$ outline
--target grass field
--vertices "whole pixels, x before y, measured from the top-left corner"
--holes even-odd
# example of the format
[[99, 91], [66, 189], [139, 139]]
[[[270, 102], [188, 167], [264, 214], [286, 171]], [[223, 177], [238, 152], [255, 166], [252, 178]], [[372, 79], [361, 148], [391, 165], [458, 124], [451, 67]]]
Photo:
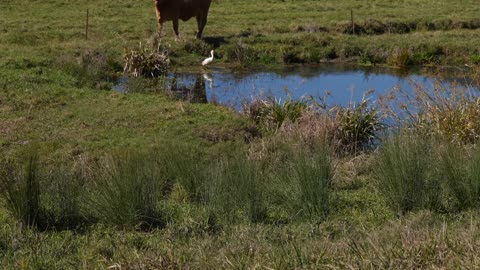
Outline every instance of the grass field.
[[[156, 34], [155, 14], [152, 1], [31, 1], [1, 0], [0, 8], [0, 269], [204, 269], [388, 269], [479, 269], [480, 186], [478, 176], [480, 155], [476, 145], [480, 133], [478, 99], [460, 95], [455, 99], [442, 99], [442, 94], [419, 97], [414, 105], [425, 110], [423, 115], [413, 115], [406, 127], [418, 131], [414, 136], [408, 132], [384, 137], [384, 147], [374, 152], [370, 147], [382, 128], [380, 112], [361, 105], [330, 110], [328, 115], [318, 115], [305, 104], [290, 101], [280, 104], [264, 102], [252, 104], [244, 116], [222, 106], [181, 101], [164, 94], [157, 80], [139, 79], [133, 86], [139, 93], [120, 94], [111, 90], [114, 81], [122, 75], [124, 53], [150, 43]], [[217, 50], [214, 65], [234, 67], [271, 66], [329, 61], [398, 66], [415, 65], [474, 65], [480, 63], [480, 7], [476, 1], [418, 0], [395, 1], [233, 0], [214, 0], [203, 40], [194, 40], [196, 22], [192, 20], [180, 24], [182, 40], [175, 43], [170, 22], [163, 43], [168, 49], [174, 69], [196, 69], [211, 49]], [[90, 25], [85, 41], [85, 21], [88, 8]], [[356, 31], [352, 31], [351, 16], [352, 9]]]
[[[196, 24], [194, 20], [180, 24], [184, 42], [173, 43], [171, 23], [167, 23], [166, 42], [172, 46], [173, 55], [179, 65], [188, 65], [199, 62], [213, 47], [217, 48], [217, 55], [222, 63], [263, 64], [290, 63], [314, 63], [322, 61], [352, 61], [366, 64], [411, 65], [459, 65], [477, 63], [480, 59], [478, 48], [480, 20], [478, 16], [479, 7], [475, 1], [464, 1], [460, 4], [450, 1], [418, 1], [411, 0], [398, 2], [384, 1], [367, 2], [351, 1], [271, 1], [213, 1], [204, 42], [193, 41]], [[0, 30], [2, 59], [25, 57], [32, 59], [40, 57], [54, 60], [63, 54], [67, 56], [86, 48], [101, 48], [108, 51], [115, 61], [119, 61], [123, 49], [138, 45], [139, 40], [145, 42], [156, 32], [155, 16], [152, 3], [145, 1], [134, 4], [127, 1], [118, 1], [113, 4], [103, 0], [91, 4], [86, 1], [64, 4], [54, 2], [34, 3], [30, 10], [13, 1], [2, 1], [1, 6], [9, 15], [2, 16]], [[87, 7], [90, 12], [89, 41], [85, 41], [85, 22]], [[353, 10], [356, 32], [352, 33], [350, 10]], [[28, 14], [31, 9], [36, 14]], [[35, 47], [35, 54], [30, 53]]]

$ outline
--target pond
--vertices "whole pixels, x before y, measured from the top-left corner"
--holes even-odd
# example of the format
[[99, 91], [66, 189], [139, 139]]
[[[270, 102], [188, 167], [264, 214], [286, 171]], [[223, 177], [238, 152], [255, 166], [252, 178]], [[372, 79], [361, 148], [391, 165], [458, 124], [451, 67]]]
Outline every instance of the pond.
[[[325, 100], [328, 105], [347, 105], [351, 102], [360, 102], [365, 95], [373, 103], [393, 89], [400, 89], [407, 93], [413, 93], [414, 88], [431, 89], [435, 87], [448, 87], [475, 88], [472, 82], [465, 77], [467, 67], [443, 70], [444, 77], [423, 75], [434, 72], [430, 70], [404, 70], [400, 69], [371, 67], [367, 68], [334, 64], [314, 66], [288, 67], [280, 70], [258, 71], [233, 70], [216, 68], [202, 69], [173, 73], [169, 74], [165, 83], [168, 89], [176, 96], [180, 98], [189, 98], [193, 102], [214, 102], [229, 106], [240, 111], [243, 103], [256, 98], [274, 98], [278, 100], [312, 98], [317, 101]], [[113, 88], [118, 92], [128, 92], [127, 79], [123, 79]]]

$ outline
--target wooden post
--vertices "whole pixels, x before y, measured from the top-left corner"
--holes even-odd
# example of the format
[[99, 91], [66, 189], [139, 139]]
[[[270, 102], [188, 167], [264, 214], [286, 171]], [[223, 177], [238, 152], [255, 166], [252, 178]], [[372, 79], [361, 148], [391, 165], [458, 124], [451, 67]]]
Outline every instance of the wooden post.
[[85, 34], [86, 40], [88, 40], [88, 36], [89, 20], [89, 10], [87, 7], [86, 16], [86, 25]]
[[352, 33], [355, 34], [355, 26], [353, 13], [353, 9], [351, 9], [351, 17], [352, 29]]

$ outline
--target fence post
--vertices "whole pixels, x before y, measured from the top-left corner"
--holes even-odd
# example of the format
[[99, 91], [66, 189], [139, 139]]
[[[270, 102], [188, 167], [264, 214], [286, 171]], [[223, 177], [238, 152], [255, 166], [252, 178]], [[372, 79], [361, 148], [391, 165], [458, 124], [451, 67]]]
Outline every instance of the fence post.
[[85, 36], [86, 40], [88, 40], [88, 36], [89, 24], [89, 10], [87, 7], [86, 14], [86, 21]]
[[355, 34], [355, 25], [354, 20], [353, 9], [351, 9], [351, 17], [352, 29], [352, 33]]

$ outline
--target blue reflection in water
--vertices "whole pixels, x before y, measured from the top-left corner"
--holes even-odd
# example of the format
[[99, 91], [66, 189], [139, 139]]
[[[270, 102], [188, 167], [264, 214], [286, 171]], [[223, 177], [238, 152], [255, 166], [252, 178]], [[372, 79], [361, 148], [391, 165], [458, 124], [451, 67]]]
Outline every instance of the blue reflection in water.
[[[461, 69], [449, 73], [445, 80], [410, 72], [404, 73], [400, 70], [383, 68], [366, 69], [362, 70], [357, 67], [352, 67], [336, 65], [326, 65], [324, 66], [291, 68], [283, 70], [255, 72], [249, 71], [232, 71], [224, 69], [213, 69], [194, 72], [173, 73], [168, 75], [171, 79], [175, 79], [177, 88], [202, 87], [201, 91], [205, 91], [208, 102], [215, 102], [227, 105], [239, 110], [243, 102], [260, 97], [273, 97], [278, 100], [293, 99], [299, 99], [309, 97], [319, 100], [329, 94], [326, 100], [329, 105], [347, 105], [351, 102], [360, 102], [367, 91], [373, 91], [368, 96], [371, 102], [374, 102], [394, 88], [401, 88], [405, 93], [412, 94], [416, 85], [420, 86], [424, 89], [432, 89], [436, 84], [448, 88], [452, 83], [457, 82], [456, 87], [470, 87], [471, 83], [463, 77]], [[117, 89], [125, 89], [120, 86], [116, 85]]]

